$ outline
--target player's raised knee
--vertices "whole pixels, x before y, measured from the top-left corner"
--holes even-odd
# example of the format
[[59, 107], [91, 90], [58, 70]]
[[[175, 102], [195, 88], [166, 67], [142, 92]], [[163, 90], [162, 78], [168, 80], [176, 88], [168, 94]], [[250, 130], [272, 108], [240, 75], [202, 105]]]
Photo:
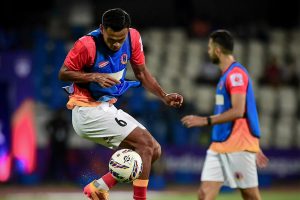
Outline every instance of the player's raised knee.
[[155, 142], [155, 144], [153, 156], [152, 162], [153, 162], [160, 158], [161, 154], [162, 153], [160, 144], [157, 142]]

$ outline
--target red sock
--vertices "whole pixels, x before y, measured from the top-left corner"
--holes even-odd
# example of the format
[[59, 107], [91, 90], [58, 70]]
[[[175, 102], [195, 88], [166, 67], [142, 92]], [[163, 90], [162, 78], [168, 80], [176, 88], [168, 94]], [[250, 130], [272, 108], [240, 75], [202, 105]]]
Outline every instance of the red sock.
[[110, 189], [115, 185], [118, 183], [116, 179], [114, 178], [110, 172], [108, 172], [108, 173], [102, 176], [101, 178], [108, 188]]
[[144, 180], [138, 179], [133, 181], [133, 187], [134, 191], [133, 198], [135, 200], [146, 200], [147, 194], [147, 188], [149, 180]]

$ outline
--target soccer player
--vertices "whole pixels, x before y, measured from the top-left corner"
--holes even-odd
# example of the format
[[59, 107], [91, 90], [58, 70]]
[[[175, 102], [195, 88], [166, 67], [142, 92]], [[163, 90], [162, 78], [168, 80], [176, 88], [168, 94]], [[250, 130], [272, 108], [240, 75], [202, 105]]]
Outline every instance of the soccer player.
[[[131, 116], [122, 110], [115, 107], [114, 104], [120, 96], [126, 92], [129, 88], [141, 85], [162, 100], [166, 105], [177, 108], [181, 106], [183, 102], [183, 97], [176, 93], [166, 93], [161, 87], [146, 67], [141, 37], [139, 32], [135, 28], [130, 28], [131, 22], [129, 14], [119, 8], [106, 10], [102, 16], [102, 21], [99, 28], [78, 39], [67, 55], [59, 73], [60, 80], [73, 82], [71, 85], [65, 88], [70, 94], [67, 107], [72, 110], [72, 124], [77, 134], [83, 138], [88, 139], [112, 149], [121, 148], [129, 148], [135, 150], [141, 157], [143, 161], [143, 171], [140, 177], [133, 182], [133, 198], [136, 200], [145, 200], [149, 176], [152, 163], [160, 157], [161, 153], [161, 148], [159, 144], [147, 130], [146, 128]], [[84, 194], [89, 198], [95, 200], [101, 199], [108, 200], [108, 190], [112, 188], [117, 182], [109, 172], [99, 179], [91, 182], [84, 189]], [[137, 81], [130, 81], [125, 79], [127, 63], [130, 62]]]
[[212, 142], [208, 150], [201, 177], [201, 183], [198, 194], [200, 200], [214, 200], [223, 184], [233, 188], [239, 188], [244, 200], [257, 200], [261, 199], [258, 187], [258, 181], [256, 164], [260, 167], [264, 167], [268, 164], [268, 159], [261, 151], [259, 146], [260, 128], [254, 93], [251, 80], [247, 71], [244, 66], [236, 61], [233, 55], [233, 49], [234, 45], [233, 38], [230, 32], [226, 30], [217, 30], [211, 33], [208, 44], [208, 53], [212, 63], [217, 64], [222, 72], [216, 91], [216, 98], [214, 115], [206, 117], [204, 116], [190, 115], [184, 116], [181, 120], [186, 127], [197, 127], [213, 125], [211, 136]]

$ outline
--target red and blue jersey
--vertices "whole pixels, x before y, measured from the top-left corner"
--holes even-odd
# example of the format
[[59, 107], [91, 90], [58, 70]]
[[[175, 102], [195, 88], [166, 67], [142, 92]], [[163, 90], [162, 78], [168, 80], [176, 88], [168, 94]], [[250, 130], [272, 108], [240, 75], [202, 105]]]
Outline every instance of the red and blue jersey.
[[131, 87], [136, 87], [140, 85], [140, 81], [133, 81], [125, 80], [127, 64], [131, 57], [131, 42], [130, 31], [121, 47], [117, 52], [113, 51], [108, 48], [105, 43], [100, 29], [97, 29], [88, 34], [92, 36], [95, 42], [96, 46], [96, 55], [94, 65], [91, 67], [86, 67], [85, 70], [86, 72], [99, 73], [104, 73], [108, 74], [121, 82], [121, 83], [108, 88], [103, 88], [97, 83], [93, 82], [82, 85], [82, 87], [86, 87], [90, 91], [91, 95], [95, 100], [100, 101], [108, 101], [113, 98], [119, 97], [124, 93]]
[[212, 142], [211, 149], [220, 153], [227, 152], [242, 151], [246, 150], [256, 152], [259, 148], [258, 143], [258, 139], [260, 136], [260, 132], [259, 121], [251, 79], [250, 79], [247, 71], [239, 62], [233, 62], [228, 68], [221, 77], [216, 90], [216, 102], [214, 114], [220, 114], [227, 111], [232, 107], [231, 100], [231, 95], [238, 93], [246, 95], [246, 103], [245, 114], [244, 118], [238, 119], [232, 122], [228, 122], [214, 125], [211, 136]]
[[67, 105], [71, 109], [74, 105], [83, 106], [95, 106], [99, 104], [99, 101], [106, 101], [112, 98], [121, 96], [129, 87], [140, 85], [138, 81], [129, 81], [125, 80], [127, 63], [130, 62], [136, 66], [145, 64], [145, 60], [143, 50], [141, 38], [139, 32], [135, 29], [130, 28], [128, 35], [121, 48], [116, 53], [108, 49], [103, 40], [101, 31], [98, 29], [79, 39], [75, 44], [68, 54], [64, 62], [65, 66], [71, 70], [89, 72], [107, 73], [118, 79], [121, 83], [110, 88], [101, 88], [97, 83], [81, 84], [73, 84], [73, 85], [69, 101]]

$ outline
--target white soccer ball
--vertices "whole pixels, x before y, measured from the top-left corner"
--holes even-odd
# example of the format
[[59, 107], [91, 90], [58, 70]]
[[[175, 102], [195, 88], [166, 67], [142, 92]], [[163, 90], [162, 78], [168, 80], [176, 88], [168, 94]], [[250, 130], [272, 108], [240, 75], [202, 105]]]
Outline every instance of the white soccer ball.
[[112, 156], [109, 162], [109, 170], [110, 172], [118, 182], [128, 183], [131, 182], [136, 179], [141, 175], [143, 167], [142, 160], [139, 154], [136, 152], [130, 149], [123, 149], [116, 151]]

